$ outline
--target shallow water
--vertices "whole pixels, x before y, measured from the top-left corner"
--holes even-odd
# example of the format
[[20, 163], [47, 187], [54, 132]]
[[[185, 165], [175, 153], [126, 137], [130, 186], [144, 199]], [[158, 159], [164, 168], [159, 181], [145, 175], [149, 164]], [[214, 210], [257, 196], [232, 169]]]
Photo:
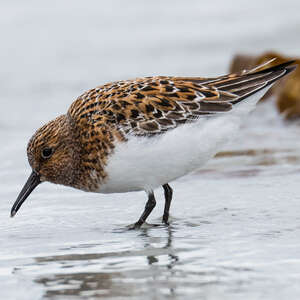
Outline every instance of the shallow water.
[[[2, 140], [0, 150], [0, 299], [221, 299], [300, 299], [300, 198], [299, 193], [300, 171], [300, 126], [283, 123], [277, 114], [272, 100], [263, 104], [246, 120], [239, 136], [203, 169], [171, 184], [174, 189], [174, 200], [171, 207], [171, 225], [154, 227], [150, 225], [136, 231], [128, 231], [126, 226], [136, 221], [142, 211], [146, 200], [145, 193], [106, 195], [91, 194], [45, 183], [38, 187], [14, 218], [9, 218], [10, 208], [30, 172], [25, 154], [27, 140], [36, 128], [46, 121], [65, 111], [75, 97], [86, 89], [110, 80], [155, 74], [190, 75], [211, 75], [225, 73], [231, 56], [237, 52], [245, 51], [250, 53], [273, 49], [296, 55], [299, 50], [299, 1], [286, 1], [283, 14], [282, 1], [272, 1], [272, 7], [257, 0], [237, 6], [236, 1], [211, 1], [204, 5], [199, 1], [191, 1], [189, 6], [180, 1], [148, 2], [132, 0], [130, 6], [123, 1], [98, 2], [92, 0], [88, 6], [84, 2], [74, 1], [71, 8], [66, 2], [51, 1], [51, 5], [35, 1], [1, 1], [0, 31], [3, 45], [0, 49], [1, 68], [0, 72], [1, 104], [0, 135]], [[163, 209], [163, 193], [157, 190], [158, 204], [148, 221], [159, 225]]]

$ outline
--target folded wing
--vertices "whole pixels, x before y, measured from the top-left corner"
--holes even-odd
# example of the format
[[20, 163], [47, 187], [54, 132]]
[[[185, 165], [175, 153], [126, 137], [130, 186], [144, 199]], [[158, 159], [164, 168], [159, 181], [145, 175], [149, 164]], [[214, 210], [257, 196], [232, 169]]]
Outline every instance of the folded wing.
[[259, 71], [250, 71], [239, 74], [231, 74], [215, 78], [183, 77], [168, 77], [162, 76], [143, 78], [130, 81], [121, 81], [105, 85], [89, 91], [80, 96], [72, 105], [69, 110], [69, 115], [77, 123], [85, 123], [94, 128], [105, 128], [109, 130], [116, 130], [125, 138], [128, 133], [140, 136], [161, 134], [182, 124], [194, 121], [201, 117], [208, 117], [215, 116], [229, 112], [242, 101], [246, 101], [248, 97], [273, 83], [293, 70], [296, 66], [291, 66], [292, 61]]

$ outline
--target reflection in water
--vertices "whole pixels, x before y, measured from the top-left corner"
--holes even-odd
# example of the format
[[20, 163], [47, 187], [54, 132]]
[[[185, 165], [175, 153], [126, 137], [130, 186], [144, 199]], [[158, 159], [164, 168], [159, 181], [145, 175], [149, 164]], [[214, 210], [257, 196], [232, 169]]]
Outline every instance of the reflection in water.
[[[176, 274], [174, 270], [173, 272], [173, 268], [179, 260], [178, 256], [169, 252], [168, 255], [169, 260], [167, 264], [166, 265], [167, 269], [170, 271], [169, 274], [168, 279]], [[167, 227], [168, 236], [166, 245], [161, 248], [164, 249], [171, 249], [172, 245], [172, 240], [173, 238], [172, 231], [171, 227]], [[151, 265], [159, 262], [159, 258], [153, 255], [148, 255], [147, 258], [148, 264]], [[167, 285], [166, 286], [169, 290], [169, 294], [170, 296], [171, 294], [174, 299], [176, 293], [175, 286], [171, 286]], [[141, 235], [147, 238], [149, 237], [148, 232], [148, 230], [143, 230]], [[151, 246], [148, 241], [145, 244], [145, 248], [149, 246]]]
[[117, 274], [95, 273], [71, 273], [69, 274], [56, 274], [52, 277], [43, 277], [36, 280], [36, 282], [45, 286], [45, 296], [51, 298], [55, 296], [61, 295], [76, 296], [74, 295], [87, 296], [99, 296], [103, 295], [118, 296], [126, 296], [126, 290], [117, 289], [113, 289], [112, 278], [118, 275]]
[[[300, 165], [300, 160], [299, 151], [294, 149], [261, 149], [230, 150], [219, 152], [211, 162], [205, 167], [197, 171], [196, 174], [200, 174], [203, 177], [218, 179], [225, 178], [233, 178], [265, 176], [268, 175], [276, 176], [280, 175], [298, 173], [299, 171], [296, 167]], [[291, 169], [279, 168], [284, 164], [295, 167]]]
[[[171, 226], [166, 228], [168, 234], [167, 239], [166, 245], [161, 248], [162, 249], [171, 249], [172, 245], [172, 240], [173, 238]], [[142, 233], [139, 235], [144, 238], [145, 242], [145, 248], [151, 247], [151, 243], [149, 242], [151, 238], [148, 233], [148, 230], [146, 229], [142, 229]], [[179, 260], [178, 256], [173, 254], [170, 251], [168, 254], [170, 261], [167, 265], [168, 270], [169, 269], [172, 269], [174, 264]], [[157, 256], [152, 255], [148, 255], [147, 257], [148, 263], [150, 266], [151, 264], [159, 262], [159, 259], [155, 257]]]
[[[140, 238], [142, 242], [142, 248], [131, 251], [125, 251], [105, 253], [69, 254], [35, 258], [36, 263], [48, 265], [55, 264], [55, 270], [56, 274], [51, 273], [51, 276], [43, 276], [35, 280], [35, 282], [44, 286], [45, 290], [45, 297], [52, 298], [63, 295], [74, 296], [87, 297], [91, 296], [99, 298], [122, 297], [139, 295], [152, 286], [143, 283], [153, 283], [156, 287], [160, 287], [161, 291], [152, 289], [151, 293], [162, 293], [175, 297], [175, 284], [172, 284], [172, 277], [177, 275], [174, 266], [179, 262], [179, 257], [175, 253], [181, 250], [172, 248], [173, 237], [172, 226], [166, 228], [167, 235], [165, 238], [159, 237], [154, 237], [149, 234], [150, 228], [145, 228], [138, 231], [137, 238]], [[124, 262], [124, 256], [129, 264], [123, 271], [114, 271], [121, 269]], [[162, 246], [157, 247], [157, 242], [161, 243], [165, 239]], [[72, 272], [65, 273], [68, 268], [72, 268]], [[75, 272], [74, 267], [81, 271]]]
[[[195, 211], [199, 205], [191, 206], [195, 202], [188, 202], [190, 211], [196, 212], [193, 217], [173, 218], [170, 227], [143, 228], [137, 231], [108, 231], [106, 236], [101, 237], [101, 243], [97, 243], [93, 240], [87, 240], [87, 243], [78, 245], [73, 242], [69, 247], [60, 243], [59, 255], [42, 256], [16, 263], [14, 277], [26, 277], [32, 279], [43, 293], [45, 298], [54, 299], [153, 299], [212, 299], [224, 299], [224, 295], [229, 296], [225, 299], [236, 299], [237, 294], [246, 294], [246, 298], [253, 299], [251, 292], [254, 290], [264, 294], [265, 288], [264, 284], [271, 278], [275, 281], [269, 284], [273, 287], [281, 282], [282, 278], [295, 277], [295, 272], [290, 273], [289, 268], [297, 262], [297, 254], [293, 254], [296, 259], [290, 260], [291, 251], [298, 246], [293, 244], [299, 227], [288, 227], [284, 232], [282, 213], [283, 209], [277, 211], [259, 208], [248, 212], [250, 200], [243, 206], [234, 206], [233, 202], [227, 203], [225, 208], [219, 204], [213, 205], [209, 208]], [[282, 247], [290, 234], [293, 239], [289, 241], [292, 248], [286, 247], [287, 252], [283, 258], [277, 251], [278, 247]], [[283, 265], [287, 267], [276, 273], [275, 268]], [[298, 220], [298, 214], [296, 210], [293, 220]], [[270, 252], [271, 261], [267, 259]], [[260, 191], [264, 192], [265, 184]], [[267, 251], [263, 249], [267, 243]], [[262, 266], [268, 269], [262, 271]], [[268, 299], [281, 299], [274, 297]], [[222, 196], [221, 192], [217, 195]]]

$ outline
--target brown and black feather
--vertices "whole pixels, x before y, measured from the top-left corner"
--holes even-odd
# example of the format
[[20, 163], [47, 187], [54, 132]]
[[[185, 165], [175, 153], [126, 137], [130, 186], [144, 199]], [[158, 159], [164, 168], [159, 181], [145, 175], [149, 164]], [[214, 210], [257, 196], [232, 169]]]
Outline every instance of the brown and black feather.
[[266, 87], [293, 70], [296, 66], [291, 66], [292, 61], [259, 71], [250, 71], [239, 74], [231, 74], [214, 78], [157, 76], [125, 81], [120, 81], [104, 85], [88, 91], [80, 96], [71, 106], [68, 112], [69, 116], [79, 127], [84, 128], [86, 134], [86, 127], [90, 127], [92, 132], [103, 130], [111, 132], [120, 140], [125, 139], [128, 133], [140, 136], [161, 134], [182, 124], [195, 121], [200, 117], [211, 117], [231, 111], [233, 107], [253, 94]]

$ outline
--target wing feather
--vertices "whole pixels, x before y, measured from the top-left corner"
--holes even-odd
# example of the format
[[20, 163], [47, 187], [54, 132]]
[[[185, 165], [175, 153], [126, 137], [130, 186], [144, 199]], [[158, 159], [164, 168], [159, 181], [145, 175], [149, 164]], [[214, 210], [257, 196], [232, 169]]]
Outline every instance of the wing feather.
[[282, 64], [260, 71], [251, 71], [240, 74], [231, 74], [214, 78], [169, 77], [163, 76], [150, 77], [133, 80], [115, 82], [90, 90], [79, 97], [71, 106], [68, 113], [76, 124], [84, 123], [94, 127], [103, 127], [122, 132], [122, 137], [130, 133], [138, 136], [162, 134], [167, 131], [187, 122], [193, 122], [201, 117], [211, 117], [230, 112], [236, 104], [258, 91], [264, 88], [293, 70], [292, 62]]

